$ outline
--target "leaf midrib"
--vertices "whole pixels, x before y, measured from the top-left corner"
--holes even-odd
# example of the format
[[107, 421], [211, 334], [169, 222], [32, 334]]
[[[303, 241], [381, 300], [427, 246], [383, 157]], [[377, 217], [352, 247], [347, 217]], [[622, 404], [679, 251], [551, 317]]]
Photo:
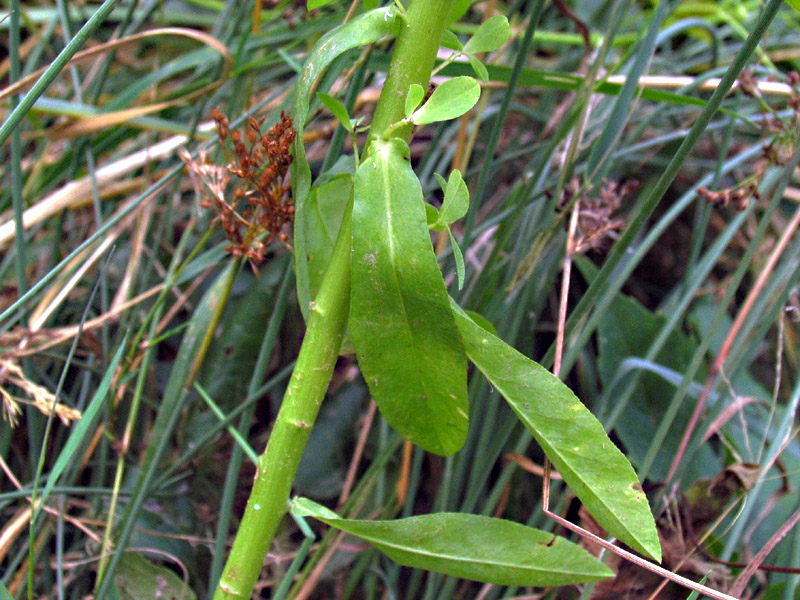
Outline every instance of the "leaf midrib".
[[373, 544], [398, 550], [403, 551], [409, 554], [442, 559], [469, 564], [473, 564], [511, 568], [535, 572], [546, 573], [558, 573], [579, 575], [583, 574], [600, 576], [599, 574], [586, 571], [561, 571], [538, 569], [519, 564], [472, 558], [448, 555], [416, 549], [411, 549], [407, 546], [382, 540], [374, 536], [366, 535], [340, 528]]
[[[565, 465], [569, 466], [569, 470], [575, 478], [581, 482], [585, 489], [589, 491], [597, 504], [603, 507], [608, 514], [610, 514], [617, 526], [628, 533], [643, 549], [647, 549], [646, 539], [637, 534], [617, 517], [615, 510], [595, 490], [593, 486], [578, 475], [574, 468], [572, 468], [562, 452], [557, 450], [547, 436], [543, 435], [540, 428], [535, 426], [533, 422], [519, 410], [517, 403], [509, 399], [511, 395], [507, 393], [507, 386], [514, 383], [505, 378], [499, 377], [492, 377], [482, 365], [477, 362], [473, 361], [479, 369], [515, 409], [520, 416], [521, 420], [530, 424], [532, 430], [536, 431], [546, 443], [552, 454], [547, 453], [552, 459], [553, 455], [562, 460]], [[470, 328], [478, 328], [466, 315], [455, 311], [459, 318], [463, 320]], [[511, 348], [512, 355], [519, 352]], [[646, 532], [640, 527], [641, 533], [646, 536]], [[482, 332], [477, 338], [485, 337]]]
[[[524, 421], [531, 423], [531, 427], [536, 430], [546, 443], [552, 453], [545, 453], [549, 456], [555, 455], [562, 460], [564, 465], [567, 465], [575, 478], [580, 481], [585, 488], [590, 491], [596, 502], [604, 507], [607, 513], [611, 515], [619, 527], [626, 531], [633, 533], [630, 527], [620, 520], [611, 506], [595, 491], [594, 487], [584, 478], [580, 477], [574, 468], [569, 464], [569, 460], [564, 457], [564, 453], [558, 449], [549, 439], [548, 437], [541, 433], [541, 429], [535, 426], [529, 417], [520, 416]], [[504, 386], [497, 383], [496, 378], [490, 380], [506, 399], [506, 394], [503, 394]], [[637, 534], [631, 536], [638, 541], [642, 547], [645, 547]], [[480, 369], [487, 378], [490, 376], [482, 369]], [[564, 470], [559, 468], [559, 472], [564, 476]]]
[[[410, 323], [409, 313], [399, 280], [395, 257], [394, 221], [392, 207], [392, 198], [394, 190], [389, 173], [389, 165], [392, 158], [391, 154], [393, 150], [390, 142], [380, 144], [379, 149], [383, 159], [379, 163], [380, 175], [382, 179], [383, 198], [388, 234], [388, 243], [392, 277], [403, 312], [403, 324], [412, 342], [411, 348], [416, 364], [420, 364], [422, 358], [418, 353], [419, 342]], [[423, 378], [416, 369], [415, 378], [424, 394], [426, 408], [430, 408], [430, 394]], [[447, 447], [443, 440], [440, 428], [434, 424], [435, 435], [441, 450]]]

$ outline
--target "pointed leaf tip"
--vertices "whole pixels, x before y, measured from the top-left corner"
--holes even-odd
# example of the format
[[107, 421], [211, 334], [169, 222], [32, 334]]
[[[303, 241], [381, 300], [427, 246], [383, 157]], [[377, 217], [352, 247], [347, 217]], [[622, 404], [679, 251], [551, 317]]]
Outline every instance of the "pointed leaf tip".
[[660, 542], [648, 501], [629, 462], [609, 438], [600, 423], [560, 379], [472, 321], [455, 302], [451, 300], [456, 322], [469, 358], [504, 397], [522, 422], [534, 437], [565, 481], [593, 516], [608, 532], [636, 550], [660, 562], [661, 558]]
[[321, 92], [317, 92], [317, 95], [322, 103], [326, 106], [347, 131], [353, 132], [353, 125], [349, 115], [345, 106], [341, 101], [334, 97]]
[[342, 519], [324, 507], [306, 499], [297, 499], [294, 504], [303, 516], [313, 516], [333, 527], [359, 537], [370, 543], [401, 565], [433, 571], [471, 580], [504, 585], [548, 587], [593, 581], [613, 577], [613, 572], [581, 547], [561, 537], [506, 520], [475, 515], [455, 513], [440, 513], [387, 521], [375, 521]]

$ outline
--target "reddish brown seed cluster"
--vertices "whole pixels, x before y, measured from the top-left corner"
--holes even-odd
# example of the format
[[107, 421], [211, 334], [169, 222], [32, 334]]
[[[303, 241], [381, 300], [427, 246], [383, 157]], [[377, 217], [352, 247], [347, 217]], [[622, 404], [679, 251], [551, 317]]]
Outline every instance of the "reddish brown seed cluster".
[[625, 221], [614, 216], [626, 198], [638, 191], [639, 181], [633, 180], [622, 183], [615, 181], [604, 181], [601, 187], [589, 193], [581, 193], [583, 182], [581, 178], [574, 178], [566, 185], [559, 207], [564, 207], [570, 205], [575, 196], [580, 194], [579, 212], [576, 235], [572, 252], [579, 254], [583, 254], [590, 250], [602, 250], [617, 234], [625, 225]]
[[[264, 119], [258, 120], [251, 117], [244, 132], [230, 129], [228, 120], [216, 107], [212, 114], [217, 127], [220, 142], [230, 161], [226, 168], [228, 172], [242, 181], [235, 189], [233, 202], [228, 202], [223, 194], [214, 194], [206, 197], [201, 205], [215, 211], [230, 243], [226, 249], [236, 256], [246, 256], [255, 267], [262, 262], [270, 242], [275, 238], [287, 243], [285, 227], [294, 218], [294, 205], [288, 193], [290, 187], [286, 177], [292, 159], [290, 148], [296, 134], [290, 117], [282, 112], [279, 121], [263, 134], [261, 130]], [[232, 146], [232, 154], [227, 149], [228, 137]]]
[[698, 196], [718, 208], [732, 206], [735, 210], [740, 211], [746, 209], [751, 198], [759, 199], [758, 182], [755, 178], [752, 178], [743, 185], [736, 187], [713, 191], [703, 187], [699, 187], [697, 191]]
[[796, 146], [800, 132], [800, 74], [794, 71], [787, 76], [787, 83], [794, 89], [787, 102], [794, 112], [787, 118], [780, 116], [765, 102], [759, 89], [758, 81], [752, 72], [744, 70], [739, 78], [739, 84], [743, 92], [749, 96], [760, 99], [763, 110], [767, 113], [764, 122], [764, 130], [773, 134], [769, 142], [764, 144], [762, 158], [753, 164], [753, 173], [744, 180], [729, 188], [713, 190], [703, 187], [698, 188], [698, 195], [717, 208], [730, 206], [739, 211], [746, 209], [751, 199], [760, 200], [758, 186], [766, 169], [771, 166], [782, 166], [788, 162]]
[[774, 112], [767, 122], [767, 128], [777, 134], [764, 149], [764, 158], [768, 163], [780, 166], [787, 164], [794, 151], [800, 128], [800, 74], [793, 70], [787, 77], [787, 83], [792, 87], [793, 91], [788, 100], [789, 105], [793, 112], [788, 119], [780, 119]]

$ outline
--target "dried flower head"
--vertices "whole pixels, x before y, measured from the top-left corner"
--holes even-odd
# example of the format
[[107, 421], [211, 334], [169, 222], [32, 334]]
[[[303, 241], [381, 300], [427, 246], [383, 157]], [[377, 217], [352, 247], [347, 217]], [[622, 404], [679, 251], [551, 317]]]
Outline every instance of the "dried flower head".
[[573, 252], [583, 254], [592, 249], [597, 250], [601, 249], [611, 240], [615, 238], [617, 234], [625, 225], [624, 220], [614, 217], [626, 196], [633, 194], [637, 190], [639, 185], [638, 181], [632, 180], [621, 184], [615, 181], [604, 181], [599, 190], [594, 193], [582, 193], [582, 181], [578, 178], [574, 178], [567, 185], [559, 205], [562, 208], [571, 205], [576, 195], [580, 195], [578, 206], [580, 212], [578, 218], [577, 228]]
[[758, 81], [752, 71], [743, 71], [739, 78], [739, 84], [744, 93], [760, 100], [761, 110], [765, 113], [764, 126], [765, 130], [772, 134], [768, 142], [764, 144], [761, 159], [755, 163], [753, 173], [742, 181], [731, 187], [714, 191], [704, 187], [698, 188], [698, 195], [717, 208], [732, 207], [741, 212], [749, 205], [750, 199], [759, 199], [758, 185], [768, 167], [786, 165], [800, 139], [800, 75], [794, 71], [789, 74], [786, 81], [794, 89], [787, 102], [793, 110], [788, 118], [782, 116], [765, 101], [758, 87]]
[[[250, 118], [244, 131], [231, 130], [228, 119], [216, 107], [212, 114], [217, 127], [218, 136], [229, 162], [224, 168], [202, 162], [189, 165], [189, 173], [203, 181], [201, 206], [214, 211], [230, 243], [226, 248], [233, 256], [246, 256], [255, 269], [263, 260], [270, 242], [276, 238], [287, 244], [285, 228], [294, 218], [294, 203], [288, 195], [290, 187], [286, 176], [292, 160], [290, 149], [296, 134], [290, 117], [282, 112], [279, 121], [262, 134], [261, 128], [265, 119]], [[232, 175], [239, 180], [232, 191], [228, 190]], [[226, 148], [229, 138], [233, 152]]]
[[[7, 420], [12, 428], [16, 426], [20, 410], [18, 404], [22, 403], [32, 405], [45, 415], [49, 415], [51, 411], [61, 420], [64, 425], [68, 425], [73, 421], [81, 418], [81, 412], [57, 401], [55, 395], [45, 388], [27, 379], [19, 365], [13, 360], [0, 359], [0, 396], [2, 400], [2, 420]], [[22, 391], [28, 398], [14, 397], [9, 391], [9, 386], [14, 386]]]
[[743, 183], [735, 187], [723, 189], [718, 191], [713, 191], [703, 187], [698, 187], [697, 194], [711, 204], [718, 208], [732, 206], [738, 211], [742, 211], [748, 207], [751, 198], [759, 199], [759, 192], [757, 186], [758, 182], [757, 178], [753, 177]]

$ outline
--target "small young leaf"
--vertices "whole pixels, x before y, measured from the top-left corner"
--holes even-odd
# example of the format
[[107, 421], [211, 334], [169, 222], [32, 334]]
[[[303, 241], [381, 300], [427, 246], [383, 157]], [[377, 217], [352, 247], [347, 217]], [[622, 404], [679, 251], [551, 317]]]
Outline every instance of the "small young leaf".
[[452, 23], [462, 18], [468, 11], [473, 1], [474, 0], [454, 0], [453, 5], [448, 22]]
[[469, 192], [459, 170], [455, 169], [451, 172], [444, 190], [444, 198], [442, 206], [439, 212], [441, 221], [444, 223], [449, 224], [461, 218], [467, 213], [469, 206]]
[[410, 165], [408, 144], [399, 139], [377, 139], [356, 173], [354, 193], [350, 333], [361, 369], [382, 414], [398, 433], [433, 453], [450, 456], [462, 446], [467, 433], [468, 409], [466, 382], [466, 358], [450, 309], [445, 286], [430, 240], [421, 185]]
[[443, 229], [439, 225], [439, 211], [435, 207], [428, 203], [425, 203], [426, 215], [427, 222], [429, 229], [433, 229], [437, 231], [441, 231]]
[[466, 54], [468, 60], [472, 68], [476, 75], [484, 84], [488, 83], [489, 79], [488, 71], [485, 65], [478, 58], [471, 54]]
[[321, 7], [332, 2], [334, 0], [307, 0], [307, 10], [310, 11]]
[[511, 33], [509, 24], [507, 18], [502, 15], [496, 15], [483, 22], [475, 33], [465, 45], [463, 49], [464, 53], [473, 54], [485, 52], [490, 52], [499, 49], [509, 38]]
[[331, 112], [334, 116], [342, 125], [344, 129], [352, 133], [353, 131], [353, 126], [350, 117], [344, 104], [334, 97], [321, 92], [317, 92], [317, 95], [321, 101]]
[[386, 521], [375, 521], [342, 519], [326, 508], [306, 498], [296, 498], [292, 504], [292, 512], [299, 516], [312, 516], [333, 527], [364, 539], [401, 565], [433, 571], [471, 580], [503, 585], [548, 587], [600, 580], [613, 576], [613, 572], [583, 549], [561, 537], [507, 520], [460, 513], [440, 513]]
[[609, 533], [640, 552], [661, 562], [661, 551], [659, 539], [647, 499], [629, 462], [609, 438], [600, 423], [561, 380], [473, 322], [455, 302], [451, 300], [456, 322], [469, 358], [505, 398], [514, 412], [534, 437], [565, 481], [593, 516]]
[[455, 34], [450, 30], [448, 29], [444, 31], [443, 36], [441, 42], [441, 46], [449, 49], [457, 51], [462, 51], [463, 45]]
[[406, 94], [405, 111], [405, 116], [408, 117], [418, 108], [424, 99], [425, 93], [424, 89], [418, 84], [415, 83], [410, 86], [407, 96]]
[[447, 228], [451, 245], [453, 250], [453, 254], [456, 265], [456, 270], [459, 291], [463, 288], [465, 276], [465, 266], [463, 256], [460, 247], [449, 226]]
[[415, 125], [420, 125], [457, 118], [470, 110], [478, 100], [480, 95], [480, 87], [477, 81], [470, 77], [460, 76], [445, 81], [434, 90], [427, 102], [409, 117]]

